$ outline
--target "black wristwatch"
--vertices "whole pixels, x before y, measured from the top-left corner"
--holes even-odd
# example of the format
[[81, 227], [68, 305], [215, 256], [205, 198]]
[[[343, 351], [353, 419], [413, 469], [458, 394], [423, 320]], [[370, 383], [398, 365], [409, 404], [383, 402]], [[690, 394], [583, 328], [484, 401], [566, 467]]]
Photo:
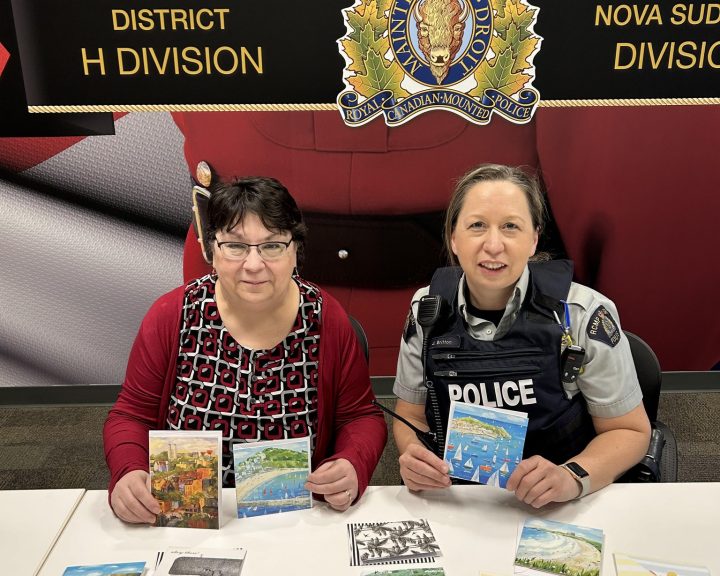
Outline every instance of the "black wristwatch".
[[590, 490], [590, 478], [589, 473], [576, 462], [571, 461], [561, 465], [565, 469], [566, 469], [581, 486], [581, 491], [577, 497], [580, 498], [587, 494]]

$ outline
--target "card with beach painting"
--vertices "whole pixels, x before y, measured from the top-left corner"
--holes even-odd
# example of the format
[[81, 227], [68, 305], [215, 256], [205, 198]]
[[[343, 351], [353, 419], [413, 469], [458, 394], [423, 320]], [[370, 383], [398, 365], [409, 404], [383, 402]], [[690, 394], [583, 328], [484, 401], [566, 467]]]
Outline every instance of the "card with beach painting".
[[141, 576], [145, 570], [146, 562], [133, 562], [131, 563], [112, 563], [97, 565], [93, 565], [73, 566], [67, 567], [63, 573], [63, 576]]
[[687, 565], [674, 562], [640, 557], [633, 555], [618, 553], [614, 553], [614, 560], [616, 566], [617, 576], [710, 576], [709, 568], [698, 566]]
[[160, 504], [161, 512], [157, 515], [156, 526], [219, 529], [219, 511], [221, 507], [220, 458], [222, 437], [220, 431], [149, 431], [149, 444], [151, 491]]
[[524, 522], [516, 554], [514, 570], [515, 576], [535, 576], [549, 573], [564, 576], [599, 576], [601, 567], [604, 537], [603, 530], [554, 521], [532, 518]]
[[528, 418], [526, 413], [452, 401], [450, 410], [444, 455], [444, 459], [448, 465], [450, 476], [459, 479], [504, 488], [508, 478], [522, 458], [528, 422]]
[[310, 437], [248, 443], [238, 443], [233, 446], [235, 472], [237, 511], [238, 518], [264, 515], [306, 509], [312, 507], [312, 494], [303, 487], [310, 472]]

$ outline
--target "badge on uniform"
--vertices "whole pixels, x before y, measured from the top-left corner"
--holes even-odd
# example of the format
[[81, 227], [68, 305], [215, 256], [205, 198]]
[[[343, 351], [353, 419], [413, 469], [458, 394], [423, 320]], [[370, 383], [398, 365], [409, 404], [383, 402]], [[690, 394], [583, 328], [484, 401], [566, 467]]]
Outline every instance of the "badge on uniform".
[[590, 339], [596, 340], [604, 343], [614, 348], [620, 340], [621, 334], [617, 324], [607, 309], [601, 305], [596, 309], [587, 325], [587, 334]]
[[409, 339], [417, 333], [416, 321], [411, 307], [406, 318], [403, 331], [403, 340], [407, 343]]

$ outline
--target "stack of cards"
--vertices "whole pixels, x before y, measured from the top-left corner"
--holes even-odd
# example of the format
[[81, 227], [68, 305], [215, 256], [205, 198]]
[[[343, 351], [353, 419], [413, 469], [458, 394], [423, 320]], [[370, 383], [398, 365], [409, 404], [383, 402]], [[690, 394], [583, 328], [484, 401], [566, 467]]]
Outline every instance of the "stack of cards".
[[434, 562], [436, 557], [441, 555], [440, 550], [427, 520], [422, 519], [394, 522], [348, 524], [350, 555], [350, 565], [355, 566], [385, 564], [430, 563]]
[[449, 476], [459, 479], [504, 488], [508, 478], [522, 458], [528, 420], [526, 413], [451, 401], [444, 457], [449, 469]]
[[542, 519], [530, 519], [525, 522], [522, 530], [516, 555], [514, 574], [518, 576], [538, 576], [549, 573], [565, 576], [599, 576], [601, 566], [604, 537], [602, 530]]
[[160, 502], [161, 512], [157, 517], [156, 525], [161, 526], [219, 529], [219, 512], [221, 508], [220, 459], [222, 438], [220, 431], [149, 431], [150, 470], [152, 495]]
[[236, 488], [237, 514], [239, 518], [305, 509], [312, 507], [312, 498], [310, 492], [304, 488], [310, 469], [310, 449], [309, 436], [304, 438], [234, 444], [233, 448]]

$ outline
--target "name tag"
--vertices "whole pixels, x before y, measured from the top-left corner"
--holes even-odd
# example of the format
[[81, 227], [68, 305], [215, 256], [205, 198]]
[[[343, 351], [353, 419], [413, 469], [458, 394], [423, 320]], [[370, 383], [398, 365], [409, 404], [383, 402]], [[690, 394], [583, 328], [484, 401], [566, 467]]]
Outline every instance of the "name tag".
[[430, 344], [430, 348], [433, 349], [439, 348], [444, 349], [448, 348], [453, 349], [459, 348], [461, 346], [460, 337], [458, 336], [445, 336], [441, 337], [436, 337], [431, 340]]

